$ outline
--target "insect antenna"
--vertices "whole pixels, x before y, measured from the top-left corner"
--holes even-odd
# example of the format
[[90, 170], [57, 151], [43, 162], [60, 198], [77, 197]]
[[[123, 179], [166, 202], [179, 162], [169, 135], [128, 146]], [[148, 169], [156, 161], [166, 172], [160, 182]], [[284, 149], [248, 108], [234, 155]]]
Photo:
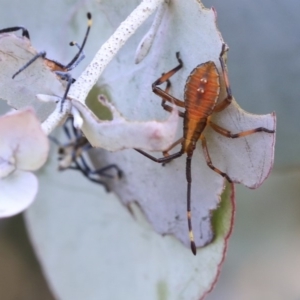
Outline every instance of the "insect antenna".
[[186, 169], [187, 189], [187, 217], [189, 234], [190, 242], [191, 249], [193, 254], [196, 255], [197, 249], [196, 251], [196, 246], [194, 240], [194, 236], [192, 227], [191, 208], [191, 184], [192, 180], [191, 171], [191, 163], [192, 157], [187, 156], [186, 163]]
[[[87, 29], [83, 42], [79, 48], [79, 50], [72, 60], [64, 67], [69, 71], [73, 69], [73, 68], [77, 66], [77, 64], [84, 58], [79, 58], [82, 53], [88, 37], [92, 23], [92, 16], [90, 12], [88, 12], [87, 15], [88, 21], [88, 25]], [[71, 46], [78, 45], [76, 42], [70, 42], [70, 44]], [[79, 61], [77, 60], [79, 59]]]

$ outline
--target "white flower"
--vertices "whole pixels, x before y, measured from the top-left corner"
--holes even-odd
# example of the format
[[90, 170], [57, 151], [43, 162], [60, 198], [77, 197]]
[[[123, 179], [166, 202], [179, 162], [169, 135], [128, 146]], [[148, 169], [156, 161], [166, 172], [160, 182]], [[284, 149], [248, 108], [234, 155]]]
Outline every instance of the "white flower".
[[49, 147], [48, 139], [42, 130], [39, 121], [31, 109], [27, 109], [10, 113], [0, 117], [0, 208], [0, 217], [8, 217], [16, 214], [26, 209], [33, 201], [36, 195], [38, 188], [38, 182], [36, 176], [30, 172], [40, 168], [46, 161], [48, 155]]

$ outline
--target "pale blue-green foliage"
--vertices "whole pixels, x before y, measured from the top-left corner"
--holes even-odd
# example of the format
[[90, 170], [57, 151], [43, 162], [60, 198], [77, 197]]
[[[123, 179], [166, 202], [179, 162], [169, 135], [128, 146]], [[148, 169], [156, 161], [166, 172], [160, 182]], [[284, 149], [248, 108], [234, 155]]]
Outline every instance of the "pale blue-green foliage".
[[[300, 104], [300, 41], [299, 0], [279, 1], [266, 0], [262, 1], [218, 0], [205, 0], [204, 5], [208, 6], [214, 6], [218, 13], [218, 26], [226, 42], [230, 48], [228, 59], [229, 75], [234, 95], [241, 107], [247, 111], [260, 114], [276, 111], [278, 123], [275, 162], [276, 167], [282, 167], [299, 165], [300, 143], [300, 124], [299, 120]], [[85, 31], [84, 20], [86, 11], [91, 10], [94, 14], [100, 6], [95, 1], [47, 1], [41, 2], [36, 0], [24, 1], [11, 0], [5, 2], [5, 9], [1, 9], [1, 27], [20, 25], [26, 26], [30, 31], [33, 44], [38, 50], [47, 50], [48, 57], [68, 63], [75, 50], [68, 46], [68, 42], [75, 38], [79, 43]], [[287, 180], [283, 181], [277, 178], [264, 186], [260, 190], [247, 195], [239, 190], [237, 194], [238, 202], [236, 235], [233, 236], [231, 249], [228, 256], [231, 267], [225, 266], [226, 278], [236, 278], [231, 268], [236, 260], [240, 264], [250, 257], [249, 251], [263, 240], [266, 245], [274, 224], [285, 224], [291, 217], [290, 212], [298, 210], [296, 203], [298, 190], [293, 176], [292, 180], [294, 184], [288, 185]], [[78, 74], [90, 60], [93, 54], [98, 48], [97, 42], [87, 44], [86, 52], [87, 57], [73, 73]], [[101, 35], [101, 40], [105, 40], [108, 36], [102, 36], [103, 32], [92, 29], [91, 34], [91, 40], [96, 41]], [[76, 17], [69, 27], [68, 21], [71, 17], [69, 8], [71, 2], [74, 4]], [[218, 294], [218, 289], [215, 295], [223, 295], [215, 298], [212, 294], [210, 299], [234, 299], [231, 294], [228, 298], [224, 298], [224, 289]], [[108, 20], [94, 20], [95, 27], [107, 26]], [[249, 208], [248, 204], [243, 204], [243, 200], [251, 202], [254, 197], [257, 201]], [[264, 215], [256, 213], [260, 210], [260, 201], [265, 204], [263, 208]], [[274, 189], [277, 196], [277, 201], [272, 202]], [[299, 223], [287, 223], [296, 228]], [[258, 252], [266, 252], [266, 248], [259, 248]], [[221, 276], [221, 283], [226, 286], [226, 281]], [[270, 211], [269, 221], [263, 222], [263, 218], [267, 218]], [[289, 239], [283, 241], [285, 245], [289, 245]], [[293, 216], [295, 220], [300, 219], [297, 214]], [[279, 233], [279, 239], [286, 233]], [[260, 224], [253, 228], [252, 223]], [[278, 194], [281, 189], [286, 193]], [[263, 229], [266, 223], [269, 229]], [[277, 225], [276, 230], [283, 226]], [[285, 231], [290, 229], [285, 225]], [[258, 234], [259, 240], [254, 239]], [[172, 53], [178, 49], [171, 49]], [[286, 213], [280, 214], [283, 209]], [[247, 216], [247, 219], [238, 216]], [[273, 240], [277, 239], [274, 233]], [[268, 205], [273, 208], [268, 210]], [[284, 210], [287, 205], [288, 209]]]

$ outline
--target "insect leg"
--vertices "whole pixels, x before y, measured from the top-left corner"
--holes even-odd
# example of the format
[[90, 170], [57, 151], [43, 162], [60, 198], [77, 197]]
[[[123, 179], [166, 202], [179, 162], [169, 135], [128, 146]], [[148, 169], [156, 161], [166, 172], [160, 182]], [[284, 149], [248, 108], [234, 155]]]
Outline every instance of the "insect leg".
[[168, 153], [168, 152], [179, 144], [183, 142], [184, 138], [183, 137], [181, 138], [176, 141], [168, 148], [164, 151], [163, 152], [164, 157], [167, 157], [171, 155]]
[[234, 134], [230, 133], [232, 132], [228, 130], [221, 127], [209, 120], [208, 123], [215, 131], [224, 136], [231, 138], [238, 138], [247, 136], [258, 132], [275, 133], [275, 130], [272, 130], [262, 127], [255, 128], [250, 130], [244, 131]]
[[74, 161], [75, 167], [71, 166], [67, 169], [71, 169], [80, 171], [86, 178], [95, 183], [103, 185], [106, 191], [106, 192], [110, 192], [110, 190], [106, 182], [102, 181], [103, 180], [93, 178], [93, 174], [89, 173], [89, 169], [87, 170], [82, 166], [79, 164], [77, 160]]
[[[72, 138], [69, 127], [68, 126], [69, 121], [71, 124], [72, 129], [73, 127], [72, 122], [72, 118], [68, 117], [63, 126], [63, 129], [68, 139], [71, 140]], [[77, 138], [76, 134], [74, 133], [74, 129], [73, 131], [74, 135], [75, 135], [75, 138]]]
[[97, 170], [93, 171], [90, 172], [93, 174], [97, 174], [105, 176], [110, 178], [114, 178], [114, 176], [109, 175], [111, 174], [107, 174], [104, 172], [110, 169], [115, 169], [117, 173], [118, 178], [122, 178], [123, 176], [123, 171], [115, 164], [111, 164], [109, 165], [108, 165]]
[[29, 66], [36, 60], [41, 57], [41, 58], [45, 58], [46, 54], [46, 52], [44, 51], [39, 53], [38, 53], [31, 59], [12, 76], [13, 79], [21, 72]]
[[[165, 110], [171, 113], [173, 109], [170, 105], [166, 104], [166, 101], [163, 97], [162, 100], [161, 104], [164, 110]], [[167, 82], [167, 85], [165, 91], [168, 95], [171, 87], [171, 83], [169, 79], [165, 82]], [[179, 111], [178, 112], [179, 117], [180, 117], [184, 118], [185, 114], [183, 112]]]
[[[172, 107], [166, 104], [161, 103], [163, 104], [162, 105], [164, 109], [165, 110], [171, 113], [173, 109]], [[178, 111], [178, 113], [179, 117], [185, 118], [183, 117], [185, 116], [184, 112]]]
[[[114, 178], [112, 175], [108, 174], [105, 173], [106, 167], [102, 169], [102, 168], [96, 170], [92, 170], [89, 166], [84, 157], [82, 153], [79, 154], [73, 161], [77, 163], [77, 166], [80, 166], [80, 169], [85, 172], [89, 179], [92, 179], [94, 175], [104, 176], [105, 177], [110, 178]], [[83, 165], [79, 165], [79, 161], [81, 164]]]
[[65, 101], [67, 97], [67, 95], [71, 86], [73, 82], [73, 79], [70, 73], [68, 73], [60, 71], [55, 71], [55, 75], [56, 74], [62, 78], [60, 79], [66, 80], [67, 82], [67, 84], [65, 92], [61, 100], [61, 113], [63, 109], [64, 100]]
[[174, 159], [179, 157], [182, 156], [183, 153], [180, 149], [180, 151], [170, 155], [166, 157], [158, 158], [155, 157], [142, 150], [136, 149], [134, 149], [138, 152], [155, 162], [160, 163], [165, 163], [169, 162]]
[[110, 169], [115, 169], [117, 173], [117, 177], [120, 178], [123, 176], [123, 171], [115, 164], [111, 164], [104, 167], [102, 167], [96, 170], [92, 170], [86, 160], [84, 156], [85, 152], [92, 148], [91, 144], [88, 141], [77, 129], [72, 126], [76, 140], [74, 144], [74, 150], [72, 156], [72, 161], [76, 161], [81, 163], [80, 167], [90, 176], [95, 175], [104, 176], [110, 178], [115, 178], [115, 176], [110, 175], [112, 174], [107, 174], [106, 171]]
[[[71, 67], [67, 68], [68, 72], [69, 71], [73, 69], [85, 58], [85, 54], [83, 50], [82, 50], [80, 55], [76, 61], [75, 61]], [[80, 50], [81, 48], [77, 42], [73, 41], [71, 43], [70, 41], [70, 46], [75, 46]]]
[[11, 27], [3, 29], [0, 30], [0, 34], [5, 33], [13, 32], [15, 31], [22, 30], [22, 36], [27, 38], [30, 39], [29, 33], [27, 29], [21, 26], [14, 26], [16, 27]]
[[227, 94], [226, 98], [215, 106], [214, 111], [215, 112], [219, 112], [223, 110], [232, 103], [232, 94], [227, 70], [223, 56], [225, 54], [226, 50], [226, 45], [227, 44], [223, 43], [222, 48], [219, 59], [220, 61], [222, 72], [225, 84]]
[[[59, 169], [61, 170], [65, 170], [67, 169], [80, 171], [86, 178], [95, 183], [96, 183], [100, 184], [104, 186], [107, 192], [109, 192], [109, 188], [106, 182], [105, 182], [99, 178], [95, 178], [95, 175], [101, 175], [96, 173], [98, 172], [97, 171], [93, 171], [88, 165], [82, 153], [78, 154], [72, 153], [72, 159], [69, 164], [66, 164], [66, 166], [62, 168]], [[107, 175], [106, 177], [112, 178], [112, 176], [106, 174], [100, 174], [102, 175]]]
[[201, 135], [200, 138], [202, 143], [202, 147], [206, 162], [209, 168], [210, 168], [214, 171], [222, 176], [227, 179], [228, 182], [232, 182], [232, 181], [228, 175], [217, 168], [213, 165], [211, 160], [207, 146], [206, 137], [205, 139], [204, 135]]
[[[154, 93], [162, 98], [164, 99], [162, 100], [168, 101], [175, 104], [180, 107], [184, 107], [184, 102], [174, 97], [167, 92], [158, 87], [158, 85], [165, 83], [163, 82], [167, 82], [167, 90], [168, 88], [168, 81], [170, 77], [174, 75], [177, 71], [181, 69], [183, 65], [183, 63], [180, 57], [179, 52], [176, 52], [176, 57], [179, 63], [179, 65], [174, 68], [173, 69], [166, 73], [165, 73], [152, 84], [152, 89]], [[169, 84], [170, 86], [170, 81]]]

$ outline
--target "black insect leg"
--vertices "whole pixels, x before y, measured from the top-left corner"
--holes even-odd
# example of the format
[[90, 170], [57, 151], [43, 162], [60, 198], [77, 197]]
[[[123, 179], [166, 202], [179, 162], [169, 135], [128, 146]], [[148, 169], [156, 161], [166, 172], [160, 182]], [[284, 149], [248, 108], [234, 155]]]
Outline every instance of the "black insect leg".
[[40, 57], [44, 59], [46, 56], [46, 52], [44, 51], [39, 53], [38, 53], [31, 59], [22, 67], [14, 74], [13, 74], [12, 78], [14, 79], [18, 74], [24, 70]]
[[95, 183], [103, 185], [106, 191], [106, 192], [110, 192], [110, 190], [106, 182], [102, 181], [103, 180], [93, 178], [89, 172], [90, 169], [88, 167], [88, 170], [84, 169], [78, 162], [76, 159], [74, 162], [75, 166], [71, 166], [67, 168], [73, 170], [77, 170], [81, 172], [86, 178]]
[[[83, 50], [81, 50], [80, 56], [78, 58], [71, 66], [67, 67], [68, 72], [69, 71], [73, 69], [85, 58], [85, 54]], [[79, 52], [81, 48], [77, 42], [70, 42], [70, 46], [76, 46], [79, 50]]]
[[30, 37], [29, 33], [27, 29], [21, 26], [14, 26], [16, 27], [11, 27], [2, 29], [0, 30], [0, 34], [5, 33], [14, 32], [20, 30], [22, 30], [22, 36], [27, 38], [30, 39]]
[[61, 113], [63, 109], [63, 105], [67, 97], [67, 95], [71, 86], [73, 82], [73, 79], [70, 73], [59, 71], [55, 71], [55, 75], [56, 73], [62, 80], [66, 80], [67, 82], [67, 84], [65, 92], [61, 100], [61, 111], [60, 109]]

